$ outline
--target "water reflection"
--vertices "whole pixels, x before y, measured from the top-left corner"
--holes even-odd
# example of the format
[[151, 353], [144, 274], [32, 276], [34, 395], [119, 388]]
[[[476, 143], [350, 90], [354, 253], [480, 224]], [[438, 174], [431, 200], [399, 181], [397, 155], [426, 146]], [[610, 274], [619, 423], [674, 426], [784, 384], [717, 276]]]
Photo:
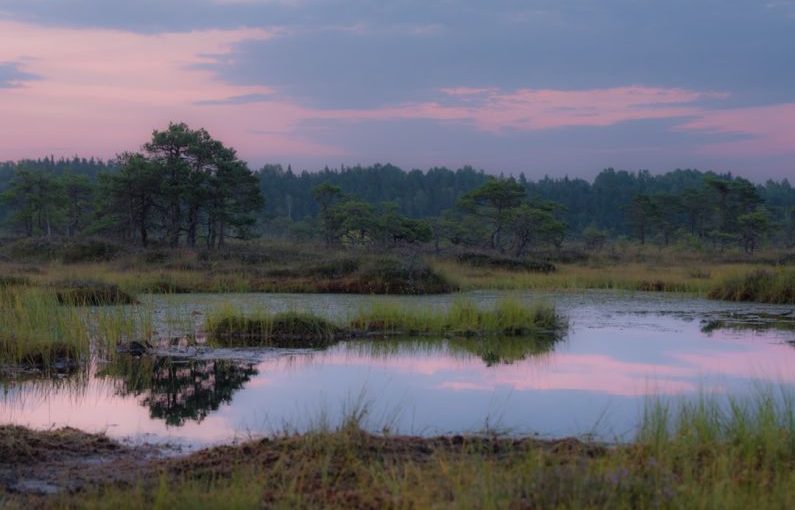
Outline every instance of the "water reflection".
[[232, 360], [201, 360], [164, 357], [159, 358], [123, 356], [96, 374], [100, 378], [112, 378], [118, 396], [143, 396], [141, 404], [149, 408], [150, 417], [154, 419], [163, 419], [170, 426], [183, 426], [188, 419], [200, 423], [212, 412], [217, 410], [221, 404], [231, 402], [234, 393], [259, 373], [253, 364]]
[[478, 359], [487, 367], [511, 364], [549, 353], [561, 338], [554, 335], [541, 335], [533, 337], [459, 337], [446, 339], [436, 338], [388, 338], [384, 339], [346, 342], [345, 351], [356, 352], [363, 356], [373, 358], [400, 358], [408, 353], [413, 357], [433, 356], [455, 357], [464, 360]]

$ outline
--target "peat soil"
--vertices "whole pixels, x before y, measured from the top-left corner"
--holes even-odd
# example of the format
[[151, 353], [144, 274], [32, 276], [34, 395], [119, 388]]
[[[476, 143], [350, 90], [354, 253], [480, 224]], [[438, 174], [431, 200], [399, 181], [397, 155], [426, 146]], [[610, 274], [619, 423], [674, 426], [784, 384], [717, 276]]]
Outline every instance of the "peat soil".
[[162, 478], [177, 480], [225, 477], [247, 467], [265, 471], [314, 462], [311, 452], [319, 448], [324, 449], [342, 438], [347, 456], [354, 455], [363, 462], [387, 463], [392, 465], [423, 464], [439, 454], [452, 456], [477, 454], [496, 459], [509, 457], [540, 449], [555, 456], [586, 459], [606, 455], [608, 447], [571, 438], [553, 440], [483, 436], [452, 436], [426, 437], [374, 435], [357, 429], [324, 434], [299, 435], [257, 439], [238, 444], [217, 446], [182, 455], [174, 448], [149, 445], [124, 445], [102, 434], [90, 434], [71, 428], [36, 431], [21, 426], [0, 426], [0, 500], [23, 502], [26, 507], [47, 507], [51, 498], [114, 486], [123, 487], [137, 486], [154, 488]]

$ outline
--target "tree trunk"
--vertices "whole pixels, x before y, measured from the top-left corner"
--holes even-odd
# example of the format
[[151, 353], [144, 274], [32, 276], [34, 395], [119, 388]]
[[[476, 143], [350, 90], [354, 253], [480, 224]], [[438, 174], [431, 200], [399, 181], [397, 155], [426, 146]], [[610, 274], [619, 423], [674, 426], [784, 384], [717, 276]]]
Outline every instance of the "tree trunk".
[[217, 236], [218, 240], [218, 247], [220, 248], [224, 246], [225, 242], [225, 225], [223, 221], [220, 221], [219, 223]]
[[198, 219], [198, 206], [192, 206], [189, 212], [188, 219], [187, 242], [188, 245], [193, 248], [196, 244], [197, 227]]

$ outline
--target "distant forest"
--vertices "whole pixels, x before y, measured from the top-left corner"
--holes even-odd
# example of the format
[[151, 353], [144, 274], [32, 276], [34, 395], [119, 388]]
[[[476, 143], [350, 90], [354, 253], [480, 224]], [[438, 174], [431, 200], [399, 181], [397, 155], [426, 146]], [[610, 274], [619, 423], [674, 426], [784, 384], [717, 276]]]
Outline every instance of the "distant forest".
[[[596, 245], [609, 239], [626, 238], [645, 243], [698, 243], [720, 246], [738, 244], [750, 252], [763, 242], [792, 246], [795, 241], [795, 190], [787, 180], [755, 183], [737, 176], [687, 169], [654, 175], [647, 171], [602, 170], [592, 182], [568, 177], [527, 180], [523, 173], [514, 178], [496, 177], [470, 167], [453, 170], [445, 168], [406, 171], [390, 164], [295, 172], [278, 164], [251, 170], [234, 154], [202, 130], [193, 131], [183, 124], [172, 124], [167, 131], [155, 132], [144, 153], [125, 154], [110, 163], [95, 159], [45, 159], [0, 163], [0, 229], [6, 237], [104, 235], [130, 240], [154, 240], [171, 244], [204, 242], [208, 246], [223, 243], [223, 237], [283, 236], [340, 238], [360, 229], [363, 236], [375, 236], [377, 222], [425, 222], [424, 233], [415, 240], [444, 239], [449, 242], [503, 248], [490, 237], [512, 238], [511, 247], [515, 248], [520, 208], [525, 207], [525, 229], [532, 223], [555, 233], [546, 236], [528, 235], [527, 243], [539, 240], [559, 245], [564, 238]], [[345, 223], [346, 216], [370, 217], [368, 226]], [[139, 202], [129, 202], [136, 189], [142, 194]], [[502, 183], [506, 186], [489, 188], [489, 183]], [[391, 239], [404, 238], [393, 231]], [[337, 216], [332, 222], [332, 204]]]

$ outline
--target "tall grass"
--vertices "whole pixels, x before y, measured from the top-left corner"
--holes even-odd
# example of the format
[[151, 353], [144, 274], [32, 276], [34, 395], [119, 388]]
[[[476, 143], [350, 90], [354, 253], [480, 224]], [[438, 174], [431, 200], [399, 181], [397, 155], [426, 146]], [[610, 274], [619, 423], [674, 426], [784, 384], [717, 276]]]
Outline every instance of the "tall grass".
[[63, 304], [54, 289], [23, 286], [0, 288], [0, 365], [49, 370], [55, 366], [74, 366], [88, 362], [92, 354], [113, 355], [117, 345], [135, 340], [140, 341], [151, 338], [153, 334], [153, 311], [151, 306], [133, 305], [88, 307]]
[[17, 364], [39, 368], [48, 368], [56, 361], [75, 363], [86, 357], [89, 347], [87, 326], [82, 313], [77, 308], [59, 305], [56, 294], [43, 289], [23, 287], [0, 288], [0, 363]]

